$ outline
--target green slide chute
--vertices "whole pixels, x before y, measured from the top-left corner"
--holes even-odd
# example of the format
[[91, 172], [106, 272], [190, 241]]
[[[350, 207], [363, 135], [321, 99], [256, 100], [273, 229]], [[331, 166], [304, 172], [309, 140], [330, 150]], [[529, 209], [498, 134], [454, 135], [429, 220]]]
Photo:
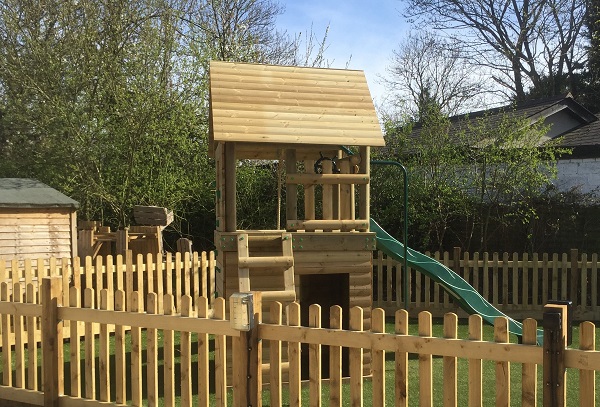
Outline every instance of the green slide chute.
[[[496, 308], [480, 295], [478, 291], [460, 276], [440, 262], [417, 251], [407, 248], [407, 265], [425, 275], [440, 285], [457, 301], [461, 308], [470, 314], [479, 314], [488, 323], [492, 325], [497, 317], [504, 317], [508, 318], [509, 332], [522, 337], [522, 324], [506, 315]], [[404, 245], [390, 235], [376, 222], [371, 218], [370, 223], [370, 230], [376, 233], [377, 248], [382, 251], [388, 256], [400, 262], [404, 261]], [[538, 345], [542, 340], [542, 331], [538, 330]]]

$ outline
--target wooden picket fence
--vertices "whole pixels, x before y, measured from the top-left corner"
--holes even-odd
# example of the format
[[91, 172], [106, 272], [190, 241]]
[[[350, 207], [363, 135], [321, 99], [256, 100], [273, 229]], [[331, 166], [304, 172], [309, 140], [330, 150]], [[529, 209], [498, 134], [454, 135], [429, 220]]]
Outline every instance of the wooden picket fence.
[[[426, 253], [457, 273], [478, 290], [481, 295], [499, 309], [514, 318], [540, 317], [544, 307], [550, 300], [570, 300], [574, 304], [574, 320], [600, 320], [600, 284], [598, 258], [597, 254], [580, 253], [576, 250], [561, 254], [474, 253], [461, 253], [460, 249], [455, 249], [452, 253], [446, 252]], [[402, 264], [378, 251], [374, 257], [374, 307], [380, 307], [392, 311], [405, 305]], [[409, 311], [427, 310], [439, 317], [450, 310], [462, 317], [466, 315], [443, 289], [429, 278], [409, 268], [408, 279]]]
[[[414, 397], [422, 407], [443, 401], [446, 406], [456, 406], [467, 398], [469, 405], [481, 405], [484, 393], [482, 362], [488, 360], [495, 364], [495, 406], [510, 406], [513, 399], [519, 399], [524, 407], [558, 400], [578, 400], [579, 406], [596, 406], [595, 374], [600, 370], [600, 353], [594, 349], [595, 326], [588, 322], [580, 324], [580, 349], [567, 349], [564, 326], [566, 319], [564, 307], [550, 307], [544, 315], [544, 348], [536, 346], [537, 322], [531, 319], [525, 321], [523, 344], [509, 343], [507, 318], [496, 319], [493, 341], [482, 341], [482, 320], [478, 315], [469, 318], [469, 339], [456, 339], [457, 315], [449, 313], [444, 317], [444, 337], [432, 337], [432, 313], [421, 312], [418, 317], [418, 335], [408, 335], [409, 315], [404, 309], [395, 312], [395, 333], [385, 333], [385, 312], [381, 309], [373, 309], [371, 330], [363, 331], [363, 309], [351, 308], [349, 329], [341, 329], [341, 307], [331, 307], [331, 328], [321, 328], [321, 308], [317, 305], [310, 306], [309, 327], [300, 326], [300, 305], [294, 302], [287, 310], [287, 323], [283, 324], [282, 305], [276, 302], [270, 307], [268, 321], [260, 322], [261, 312], [254, 314], [258, 321], [247, 333], [234, 330], [225, 318], [225, 300], [216, 298], [212, 315], [208, 315], [208, 298], [197, 297], [195, 310], [190, 295], [181, 296], [181, 312], [175, 313], [175, 299], [171, 293], [163, 297], [163, 311], [159, 313], [157, 293], [148, 293], [146, 311], [141, 310], [141, 292], [130, 292], [130, 309], [124, 310], [128, 295], [123, 289], [110, 293], [105, 288], [100, 291], [100, 304], [94, 304], [94, 288], [84, 289], [84, 306], [63, 304], [62, 278], [43, 278], [40, 305], [0, 300], [0, 320], [4, 326], [15, 325], [15, 347], [2, 346], [2, 379], [0, 400], [44, 406], [115, 405], [226, 406], [231, 396], [234, 406], [262, 406], [262, 393], [268, 392], [270, 406], [303, 405], [301, 344], [308, 344], [308, 401], [310, 405], [340, 405], [407, 406]], [[418, 356], [418, 395], [409, 392], [409, 354]], [[578, 395], [566, 393], [565, 370], [574, 369], [579, 373]], [[510, 363], [522, 365], [519, 395], [511, 394]], [[443, 356], [443, 384], [438, 389], [434, 383], [433, 356]], [[41, 325], [43, 339], [40, 350], [36, 340], [31, 347], [27, 327]], [[321, 352], [325, 346], [329, 348], [329, 379], [323, 380]], [[347, 386], [342, 376], [342, 355], [344, 347], [349, 349]], [[466, 359], [469, 367], [468, 377], [457, 377], [457, 362]], [[262, 346], [268, 344], [268, 378], [264, 384]], [[233, 379], [228, 383], [226, 354], [233, 353]], [[372, 353], [370, 371], [363, 371], [363, 352]], [[70, 340], [63, 340], [65, 322], [69, 322]], [[393, 394], [386, 395], [386, 380], [394, 383]], [[79, 298], [78, 287], [70, 287], [70, 298]], [[290, 381], [284, 383], [281, 376], [285, 364]], [[322, 400], [322, 389], [329, 386], [329, 400]], [[393, 360], [393, 369], [386, 370], [387, 353]], [[468, 382], [468, 395], [459, 395], [459, 389]], [[288, 348], [288, 362], [282, 362], [282, 350]], [[255, 296], [254, 308], [260, 310], [260, 295]], [[25, 290], [18, 282], [15, 292], [31, 290], [32, 283]], [[1, 283], [0, 290], [7, 291], [7, 283]], [[214, 360], [208, 355], [214, 347]], [[367, 380], [371, 391], [365, 392]]]

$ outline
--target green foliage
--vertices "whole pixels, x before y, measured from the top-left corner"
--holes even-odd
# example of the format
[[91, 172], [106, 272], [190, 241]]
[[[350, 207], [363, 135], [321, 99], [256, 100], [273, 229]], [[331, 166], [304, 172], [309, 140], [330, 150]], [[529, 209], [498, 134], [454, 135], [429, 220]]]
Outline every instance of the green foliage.
[[[557, 155], [567, 152], [559, 148], [556, 140], [548, 141], [543, 138], [547, 129], [538, 123], [532, 124], [512, 112], [470, 119], [466, 117], [452, 121], [433, 107], [418, 125], [387, 123], [386, 134], [393, 156], [409, 169], [409, 197], [410, 243], [422, 249], [440, 250], [448, 240], [468, 250], [486, 250], [490, 239], [504, 226], [511, 224], [527, 224], [535, 219], [536, 213], [533, 201], [540, 196], [555, 176]], [[374, 176], [374, 211], [393, 230], [399, 231], [403, 200], [397, 198], [403, 187], [389, 175], [380, 175], [377, 169]], [[387, 197], [394, 198], [385, 203]]]

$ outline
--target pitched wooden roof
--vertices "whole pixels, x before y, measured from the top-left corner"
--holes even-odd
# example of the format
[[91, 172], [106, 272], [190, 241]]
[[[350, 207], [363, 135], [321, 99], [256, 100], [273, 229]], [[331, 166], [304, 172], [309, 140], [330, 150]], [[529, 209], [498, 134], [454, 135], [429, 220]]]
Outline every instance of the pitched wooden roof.
[[212, 61], [210, 65], [211, 141], [262, 143], [307, 144], [365, 146], [384, 146], [384, 140], [372, 100], [363, 71], [233, 63]]

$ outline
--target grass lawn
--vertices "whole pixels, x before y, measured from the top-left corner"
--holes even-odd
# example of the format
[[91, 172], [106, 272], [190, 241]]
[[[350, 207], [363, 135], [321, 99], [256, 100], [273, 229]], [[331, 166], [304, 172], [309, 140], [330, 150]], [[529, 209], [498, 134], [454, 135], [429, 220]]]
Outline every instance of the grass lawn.
[[[484, 405], [495, 405], [495, 363], [490, 361], [483, 361], [483, 385]], [[417, 355], [409, 355], [409, 405], [418, 407], [419, 389], [418, 359]], [[458, 405], [467, 405], [468, 399], [468, 361], [459, 359], [457, 366], [459, 382], [458, 387]], [[443, 357], [433, 357], [433, 377], [434, 389], [440, 389], [434, 393], [434, 405], [442, 407], [443, 369]], [[511, 364], [511, 405], [521, 406], [521, 364]], [[393, 407], [394, 393], [394, 353], [386, 353], [386, 404]], [[567, 406], [579, 406], [578, 380], [578, 372], [569, 369], [567, 383]], [[366, 378], [364, 386], [364, 395], [365, 405], [371, 405], [372, 393], [370, 380]], [[438, 337], [443, 336], [442, 319], [433, 319], [433, 336]], [[468, 328], [466, 320], [459, 320], [458, 337], [464, 339], [468, 338]], [[538, 366], [538, 405], [542, 404], [541, 382], [542, 368]], [[484, 324], [484, 340], [493, 340], [493, 327]], [[69, 363], [65, 367], [65, 392], [69, 395], [70, 383]], [[417, 320], [410, 319], [409, 334], [417, 335], [418, 329]], [[344, 384], [344, 404], [349, 406], [350, 390], [348, 384]], [[574, 327], [572, 348], [578, 347], [579, 333], [578, 327]], [[324, 383], [322, 398], [323, 402], [327, 406], [329, 397], [328, 386]], [[303, 391], [303, 405], [308, 405], [308, 386], [304, 386]], [[192, 355], [197, 354], [197, 343], [195, 335], [192, 335]], [[263, 405], [269, 406], [269, 391], [263, 391]], [[162, 366], [162, 335], [159, 339], [159, 365]], [[394, 324], [390, 319], [386, 325], [387, 332], [393, 332]], [[600, 395], [600, 380], [596, 371], [596, 393]], [[131, 341], [127, 340], [127, 363], [129, 363]], [[69, 361], [69, 345], [65, 343], [65, 361]], [[197, 356], [192, 359], [192, 371], [197, 371]], [[214, 384], [211, 380], [211, 404], [214, 405]], [[85, 370], [82, 364], [82, 395], [85, 388], [84, 378]], [[193, 391], [197, 392], [196, 374], [193, 374]], [[284, 406], [287, 401], [287, 392], [284, 384], [283, 396]], [[114, 337], [111, 336], [111, 354], [114, 354]], [[159, 384], [162, 383], [162, 370], [159, 366]], [[179, 371], [176, 367], [176, 373], [175, 383], [179, 382]], [[212, 340], [210, 356], [212, 361], [214, 344]], [[177, 348], [175, 352], [176, 362], [180, 361]], [[144, 363], [142, 374], [146, 378], [146, 367]], [[600, 329], [596, 329], [596, 338], [599, 339]], [[115, 383], [113, 381], [111, 388], [114, 396]], [[110, 376], [114, 381], [116, 375], [113, 371]], [[511, 335], [511, 342], [516, 342], [516, 337]], [[179, 337], [176, 332], [175, 340], [178, 345]], [[143, 332], [142, 343], [145, 343], [145, 332]], [[81, 358], [83, 359], [84, 355], [83, 342]], [[97, 378], [96, 388], [98, 393], [99, 383]], [[41, 379], [41, 367], [37, 373]], [[130, 388], [128, 388], [128, 399], [130, 396]], [[96, 348], [100, 345], [96, 339]], [[229, 401], [231, 405], [231, 390]], [[158, 390], [162, 394], [162, 387]], [[179, 403], [179, 396], [175, 402]], [[145, 360], [144, 354], [141, 360]]]

